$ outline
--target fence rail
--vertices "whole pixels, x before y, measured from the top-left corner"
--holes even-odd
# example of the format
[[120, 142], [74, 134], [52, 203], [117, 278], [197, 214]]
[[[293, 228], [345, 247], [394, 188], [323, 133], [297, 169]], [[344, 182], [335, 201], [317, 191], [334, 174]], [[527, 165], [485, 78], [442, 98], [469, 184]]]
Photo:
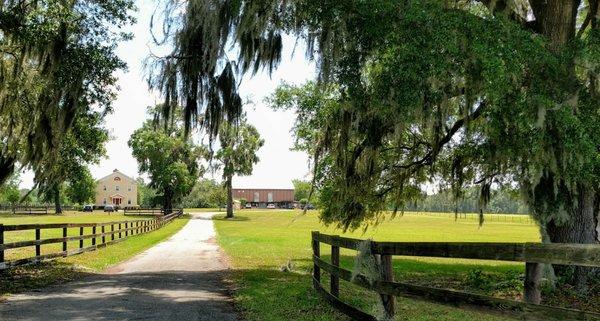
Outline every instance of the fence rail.
[[[0, 205], [0, 212], [6, 212], [18, 215], [30, 214], [33, 215], [39, 215], [56, 214], [54, 205]], [[64, 211], [76, 211], [81, 209], [81, 206], [68, 205], [64, 205], [60, 207]]]
[[[35, 263], [59, 257], [65, 257], [95, 250], [113, 243], [119, 242], [131, 236], [150, 232], [160, 228], [183, 214], [182, 209], [168, 215], [148, 220], [121, 221], [100, 223], [71, 223], [37, 224], [6, 225], [0, 224], [0, 270], [10, 268], [21, 265]], [[35, 256], [16, 260], [5, 261], [5, 251], [24, 247], [35, 247]], [[35, 240], [29, 240], [5, 243], [5, 237], [8, 232], [19, 231], [26, 231], [29, 230], [35, 230]], [[50, 229], [62, 229], [62, 237], [58, 238], [51, 238], [41, 239], [41, 231]], [[62, 251], [41, 255], [42, 245], [56, 244], [62, 242]], [[74, 249], [68, 249], [68, 242], [79, 241], [78, 247]], [[79, 229], [79, 235], [75, 236], [68, 236], [69, 229]], [[84, 240], [91, 239], [91, 245], [84, 248]]]
[[[523, 223], [532, 224], [536, 224], [532, 217], [527, 214], [511, 214], [489, 213], [484, 213], [484, 219], [486, 222]], [[411, 210], [406, 212], [414, 215], [425, 216], [440, 217], [447, 218], [460, 221], [463, 220], [472, 220], [479, 221], [479, 214], [475, 213], [459, 213], [455, 214], [454, 212], [437, 212], [415, 211]]]
[[[134, 216], [135, 215], [164, 215], [169, 213], [164, 210], [165, 209], [157, 208], [125, 208], [124, 211], [124, 215]], [[180, 211], [183, 209], [178, 209], [180, 210], [171, 210], [174, 211]]]
[[[380, 280], [371, 282], [361, 275], [352, 277], [352, 272], [339, 266], [340, 248], [358, 250], [363, 240], [322, 234], [315, 231], [312, 235], [313, 261], [313, 284], [318, 293], [340, 311], [357, 320], [378, 320], [373, 316], [345, 303], [340, 299], [339, 284], [340, 279], [353, 283], [379, 294], [387, 317], [391, 319], [395, 315], [394, 304], [394, 297], [403, 296], [428, 300], [434, 302], [479, 310], [483, 308], [490, 312], [506, 314], [528, 320], [600, 320], [600, 314], [539, 304], [541, 300], [540, 282], [543, 263], [600, 267], [600, 246], [583, 244], [498, 243], [450, 243], [380, 242], [370, 241], [371, 253], [377, 257], [381, 266]], [[525, 262], [525, 302], [502, 299], [484, 295], [398, 282], [394, 282], [392, 260], [393, 255], [511, 261]], [[320, 253], [320, 243], [330, 244], [331, 248], [331, 261], [327, 262], [322, 259]], [[330, 274], [330, 291], [325, 290], [321, 282], [321, 270]]]

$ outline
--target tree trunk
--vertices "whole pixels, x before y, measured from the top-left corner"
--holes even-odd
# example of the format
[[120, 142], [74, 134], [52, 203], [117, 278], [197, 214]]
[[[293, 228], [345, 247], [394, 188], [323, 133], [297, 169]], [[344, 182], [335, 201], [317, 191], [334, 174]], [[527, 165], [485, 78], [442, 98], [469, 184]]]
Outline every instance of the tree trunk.
[[576, 23], [576, 19], [578, 10], [581, 0], [534, 0], [530, 1], [536, 20], [539, 32], [549, 38], [551, 49], [557, 51], [570, 41], [575, 37]]
[[52, 188], [54, 189], [54, 193], [55, 213], [58, 214], [62, 214], [62, 209], [60, 199], [60, 190], [58, 185], [56, 185]]
[[[568, 215], [567, 221], [553, 219], [547, 222], [545, 227], [550, 241], [554, 243], [594, 243], [598, 241], [598, 219], [596, 191], [582, 180], [571, 194], [573, 199], [567, 200], [566, 204]], [[545, 36], [549, 41], [549, 49], [553, 52], [560, 54], [576, 36], [577, 15], [581, 0], [529, 0], [535, 17], [536, 31]], [[586, 292], [588, 280], [594, 269], [582, 267], [560, 266], [554, 266], [555, 273], [566, 282], [572, 285], [580, 292]], [[579, 88], [575, 70], [575, 61], [570, 61], [567, 66], [570, 74], [566, 75], [573, 85], [572, 94], [576, 98]], [[550, 193], [554, 188], [549, 188], [546, 193]], [[548, 213], [552, 218], [552, 213]]]
[[16, 160], [15, 159], [11, 157], [7, 157], [0, 154], [0, 185], [3, 185], [11, 176], [14, 173], [15, 169], [15, 164]]
[[233, 206], [232, 184], [232, 175], [229, 175], [226, 180], [227, 198], [227, 213], [226, 217], [228, 218], [232, 218], [234, 217]]
[[[578, 204], [569, 211], [569, 218], [567, 222], [561, 223], [551, 220], [546, 226], [546, 230], [552, 243], [567, 243], [590, 244], [598, 242], [598, 233], [597, 229], [598, 223], [597, 198], [596, 193], [591, 187], [582, 184], [578, 188], [578, 194], [571, 204]], [[579, 292], [586, 292], [589, 278], [594, 271], [594, 268], [566, 266], [554, 266], [555, 274], [563, 278], [568, 283], [576, 287]]]
[[173, 193], [170, 188], [166, 188], [164, 191], [163, 198], [163, 209], [165, 214], [169, 214], [172, 212], [173, 204]]

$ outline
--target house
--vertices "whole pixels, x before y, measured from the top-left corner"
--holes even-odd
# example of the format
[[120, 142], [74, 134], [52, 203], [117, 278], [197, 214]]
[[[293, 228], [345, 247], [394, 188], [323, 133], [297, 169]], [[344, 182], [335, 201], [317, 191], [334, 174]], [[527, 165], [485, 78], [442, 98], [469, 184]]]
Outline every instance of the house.
[[278, 208], [294, 208], [294, 189], [258, 189], [252, 188], [248, 189], [244, 188], [234, 188], [232, 190], [233, 198], [237, 200], [245, 199], [247, 204], [251, 204], [252, 208], [266, 208], [268, 204], [273, 204]]
[[112, 205], [120, 207], [137, 207], [137, 182], [132, 178], [115, 169], [112, 173], [98, 180], [97, 181], [95, 196], [95, 207], [103, 208], [106, 205]]

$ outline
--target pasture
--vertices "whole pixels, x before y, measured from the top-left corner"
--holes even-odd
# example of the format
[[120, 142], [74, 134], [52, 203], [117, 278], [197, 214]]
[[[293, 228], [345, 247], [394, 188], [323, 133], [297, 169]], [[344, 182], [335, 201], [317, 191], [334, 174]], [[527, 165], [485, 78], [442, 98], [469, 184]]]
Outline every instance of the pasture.
[[[171, 222], [162, 228], [152, 232], [130, 237], [120, 242], [97, 250], [34, 265], [18, 267], [0, 272], [3, 276], [0, 280], [0, 296], [17, 293], [50, 285], [63, 283], [96, 272], [102, 271], [110, 266], [126, 260], [168, 238], [179, 230], [188, 222], [189, 218], [184, 216]], [[96, 211], [92, 213], [74, 212], [67, 212], [62, 215], [22, 215], [0, 214], [0, 224], [13, 224], [78, 223], [106, 222], [145, 219], [151, 218], [125, 216], [121, 213], [107, 213]], [[32, 239], [32, 230], [22, 232], [5, 232], [5, 242], [11, 242]], [[6, 259], [10, 260], [34, 255], [34, 247], [26, 248], [6, 251]], [[41, 237], [46, 238], [61, 237], [62, 235], [59, 229], [43, 230]], [[59, 250], [61, 246], [60, 244], [42, 245], [42, 254]], [[78, 241], [68, 242], [69, 249], [78, 247]], [[78, 235], [78, 229], [69, 229], [68, 235]], [[90, 245], [91, 239], [84, 240], [85, 246]]]
[[[8, 225], [19, 224], [39, 224], [62, 223], [98, 223], [118, 221], [143, 220], [152, 218], [150, 216], [144, 217], [126, 216], [121, 212], [106, 213], [102, 211], [87, 212], [67, 211], [60, 215], [49, 214], [47, 215], [34, 215], [26, 214], [22, 215], [4, 214], [0, 214], [0, 224]], [[5, 243], [29, 240], [35, 239], [35, 231], [31, 230], [17, 231], [5, 232], [4, 239]], [[11, 260], [32, 256], [35, 252], [32, 246], [27, 248], [23, 248], [7, 250], [5, 254], [5, 260]], [[60, 229], [49, 229], [41, 231], [41, 239], [62, 237], [62, 233]], [[42, 254], [59, 251], [62, 245], [57, 243], [42, 246]], [[75, 236], [79, 235], [79, 229], [75, 228], [69, 228], [67, 236]], [[69, 248], [78, 245], [78, 241], [68, 242]], [[84, 246], [91, 245], [92, 239], [84, 240]]]
[[[464, 219], [454, 220], [453, 215], [408, 213], [385, 221], [365, 231], [344, 232], [321, 224], [315, 211], [303, 216], [300, 211], [245, 211], [241, 210], [234, 220], [224, 220], [222, 216], [215, 218], [219, 243], [230, 257], [233, 266], [232, 281], [235, 287], [234, 298], [247, 320], [288, 320], [292, 315], [294, 320], [347, 320], [322, 301], [312, 289], [310, 273], [312, 269], [310, 231], [318, 229], [321, 233], [344, 235], [365, 239], [370, 238], [381, 241], [454, 242], [540, 242], [538, 227], [521, 216], [503, 218], [499, 220], [489, 220], [480, 228], [476, 219]], [[462, 290], [518, 300], [522, 293], [523, 264], [505, 262], [431, 258], [400, 257], [394, 260], [395, 279], [413, 283]], [[462, 320], [466, 318], [481, 320], [506, 320], [502, 317], [405, 298], [397, 298], [398, 320]], [[343, 280], [340, 286], [343, 300], [377, 316], [378, 298]], [[341, 250], [341, 265], [351, 270], [355, 251]], [[323, 246], [321, 255], [329, 256], [329, 249]]]

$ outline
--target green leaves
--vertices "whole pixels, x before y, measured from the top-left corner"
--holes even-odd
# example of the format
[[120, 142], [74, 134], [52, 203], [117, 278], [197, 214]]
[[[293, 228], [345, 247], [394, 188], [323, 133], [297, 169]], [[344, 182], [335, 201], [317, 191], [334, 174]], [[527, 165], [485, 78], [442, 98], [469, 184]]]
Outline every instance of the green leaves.
[[[0, 169], [0, 185], [12, 171], [11, 163], [18, 162], [33, 169], [36, 174], [36, 181], [42, 184], [60, 183], [63, 175], [56, 174], [62, 154], [73, 145], [71, 136], [82, 132], [77, 129], [79, 118], [96, 117], [100, 119], [111, 110], [111, 105], [116, 93], [116, 70], [125, 68], [125, 63], [113, 53], [118, 42], [129, 37], [118, 30], [132, 21], [130, 13], [133, 8], [133, 0], [98, 1], [94, 0], [68, 1], [47, 0], [43, 1], [4, 1], [0, 8], [0, 49], [3, 53], [0, 63], [0, 136], [7, 139], [0, 142], [0, 159], [4, 165]], [[102, 151], [88, 146], [81, 146], [93, 159], [102, 156]], [[99, 135], [98, 140], [104, 142], [104, 135]]]
[[144, 126], [133, 133], [128, 143], [133, 152], [133, 156], [137, 159], [140, 172], [148, 174], [150, 181], [149, 187], [156, 190], [161, 194], [164, 208], [171, 209], [174, 203], [178, 202], [191, 191], [198, 177], [202, 174], [203, 170], [199, 163], [201, 156], [205, 153], [204, 149], [193, 144], [191, 140], [185, 139], [182, 134], [183, 130], [181, 127], [170, 128], [166, 131], [162, 129], [156, 129], [151, 121], [147, 121]]
[[251, 175], [252, 171], [253, 165], [257, 163], [259, 159], [256, 153], [262, 147], [264, 143], [255, 127], [247, 123], [243, 119], [238, 123], [223, 123], [219, 131], [220, 148], [216, 153], [215, 157], [222, 163], [223, 178], [230, 178], [234, 175]]

